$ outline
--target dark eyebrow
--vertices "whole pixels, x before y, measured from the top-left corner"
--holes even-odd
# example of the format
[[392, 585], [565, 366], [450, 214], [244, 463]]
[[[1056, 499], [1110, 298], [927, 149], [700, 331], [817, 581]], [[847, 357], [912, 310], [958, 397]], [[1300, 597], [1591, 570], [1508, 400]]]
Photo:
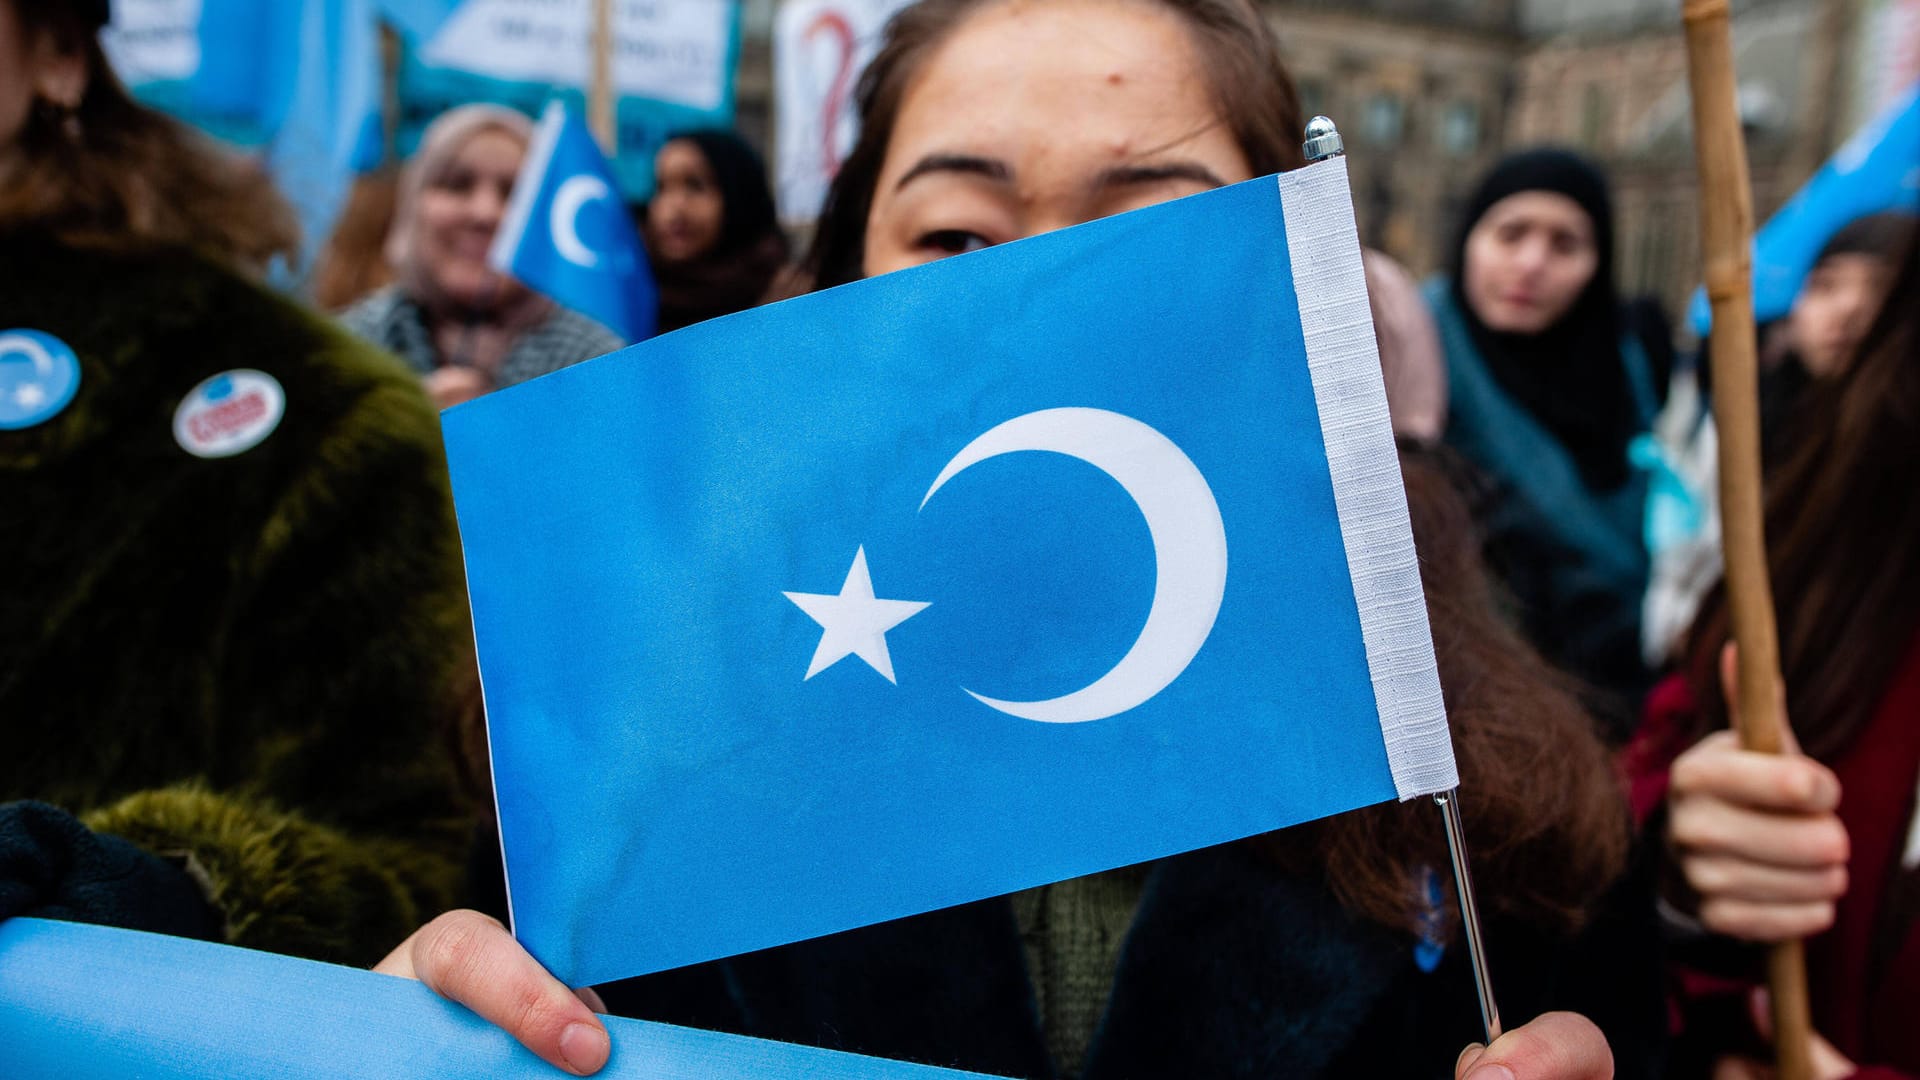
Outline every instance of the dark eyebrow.
[[922, 176], [938, 172], [954, 172], [981, 176], [994, 181], [1005, 182], [1011, 180], [1011, 171], [1005, 163], [996, 159], [973, 155], [934, 153], [923, 157], [908, 170], [896, 184], [896, 191], [904, 187], [910, 182]]
[[1116, 166], [1101, 173], [1095, 184], [1096, 189], [1112, 187], [1155, 183], [1170, 180], [1189, 180], [1215, 188], [1225, 186], [1225, 181], [1211, 170], [1197, 162], [1170, 162], [1165, 164]]

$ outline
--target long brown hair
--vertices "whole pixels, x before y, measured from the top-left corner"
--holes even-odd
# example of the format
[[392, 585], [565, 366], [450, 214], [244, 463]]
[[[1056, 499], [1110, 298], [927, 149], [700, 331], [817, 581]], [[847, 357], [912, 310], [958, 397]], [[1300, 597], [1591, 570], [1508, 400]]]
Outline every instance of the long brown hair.
[[15, 7], [27, 43], [49, 37], [62, 54], [83, 56], [89, 80], [77, 108], [70, 116], [38, 102], [20, 136], [21, 161], [0, 192], [0, 230], [40, 229], [72, 244], [120, 249], [158, 245], [184, 245], [238, 266], [257, 268], [297, 248], [297, 226], [292, 213], [258, 166], [221, 150], [187, 127], [134, 101], [110, 67], [89, 19], [69, 0], [0, 0]]
[[385, 246], [396, 208], [399, 170], [389, 167], [356, 178], [332, 232], [318, 257], [313, 268], [311, 290], [313, 303], [323, 311], [340, 311], [392, 281], [393, 273], [385, 259]]
[[[1446, 471], [1424, 451], [1403, 443], [1401, 463], [1436, 655], [1459, 773], [1473, 867], [1486, 908], [1547, 929], [1576, 930], [1594, 899], [1624, 870], [1629, 839], [1627, 806], [1607, 752], [1571, 684], [1552, 670], [1499, 615], [1493, 587], [1480, 561], [1477, 527]], [[1372, 807], [1261, 837], [1256, 843], [1283, 866], [1304, 874], [1318, 869], [1347, 910], [1385, 925], [1420, 933], [1422, 878], [1428, 870], [1444, 873], [1448, 857], [1438, 812], [1423, 801]], [[1456, 919], [1451, 888], [1442, 890], [1450, 919]]]
[[[1870, 718], [1920, 624], [1920, 438], [1920, 244], [1909, 244], [1894, 283], [1849, 372], [1813, 387], [1786, 432], [1792, 449], [1770, 480], [1766, 510], [1769, 567], [1776, 603], [1788, 714], [1805, 751], [1828, 760], [1848, 746]], [[1703, 607], [1692, 637], [1690, 676], [1703, 703], [1704, 723], [1723, 724], [1727, 706], [1718, 679], [1717, 658], [1729, 636], [1725, 597], [1718, 591]]]
[[[887, 25], [882, 44], [858, 83], [855, 98], [861, 133], [829, 189], [802, 272], [819, 289], [861, 278], [868, 215], [902, 99], [930, 53], [971, 15], [996, 0], [920, 0], [897, 13]], [[1302, 165], [1303, 114], [1273, 32], [1249, 0], [1151, 0], [1183, 16], [1201, 53], [1214, 102], [1257, 176]]]

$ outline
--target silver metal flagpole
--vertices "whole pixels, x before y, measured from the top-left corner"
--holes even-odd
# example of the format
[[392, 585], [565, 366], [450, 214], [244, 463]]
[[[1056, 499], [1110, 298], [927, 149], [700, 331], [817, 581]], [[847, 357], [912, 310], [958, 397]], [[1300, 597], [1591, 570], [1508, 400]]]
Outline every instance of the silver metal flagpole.
[[1459, 808], [1458, 792], [1456, 788], [1432, 797], [1442, 810], [1451, 861], [1458, 894], [1462, 924], [1487, 1041], [1491, 1043], [1501, 1035], [1501, 1025], [1487, 964], [1483, 935], [1469, 868], [1464, 831]]
[[[1432, 796], [1442, 813], [1452, 869], [1457, 889], [1462, 924], [1486, 1039], [1489, 1044], [1500, 1036], [1502, 1030], [1487, 963], [1483, 933], [1473, 889], [1457, 788]], [[1344, 155], [1343, 140], [1334, 123], [1326, 116], [1316, 116], [1306, 125], [1303, 151], [1309, 164]]]

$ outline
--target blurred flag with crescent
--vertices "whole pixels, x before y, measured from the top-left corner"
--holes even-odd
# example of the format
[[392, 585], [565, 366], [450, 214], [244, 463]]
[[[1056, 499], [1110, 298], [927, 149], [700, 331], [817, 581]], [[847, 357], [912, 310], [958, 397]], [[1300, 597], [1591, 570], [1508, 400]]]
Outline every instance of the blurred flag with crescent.
[[582, 118], [555, 100], [546, 107], [488, 258], [491, 265], [564, 306], [599, 321], [632, 343], [650, 337], [655, 330], [658, 301], [646, 254], [608, 162]]
[[[1753, 244], [1753, 299], [1755, 319], [1764, 323], [1787, 315], [1820, 252], [1836, 231], [1858, 218], [1885, 210], [1920, 211], [1920, 83], [1908, 88], [1842, 146], [1824, 166], [1757, 231]], [[1695, 332], [1704, 336], [1712, 326], [1710, 305], [1703, 287], [1694, 292], [1687, 315]]]
[[514, 929], [530, 950], [569, 984], [595, 983], [798, 940], [1253, 835], [1361, 806], [1453, 788], [1456, 776], [1361, 269], [1344, 159], [1320, 164], [703, 323], [447, 411], [443, 418], [475, 619]]

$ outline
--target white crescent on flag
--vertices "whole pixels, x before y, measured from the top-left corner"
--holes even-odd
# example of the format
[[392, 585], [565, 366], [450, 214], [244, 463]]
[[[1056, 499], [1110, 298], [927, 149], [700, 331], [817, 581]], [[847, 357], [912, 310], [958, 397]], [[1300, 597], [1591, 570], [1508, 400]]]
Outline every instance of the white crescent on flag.
[[923, 499], [922, 508], [952, 478], [974, 464], [1006, 453], [1033, 450], [1065, 454], [1096, 466], [1121, 485], [1146, 518], [1156, 557], [1156, 586], [1147, 618], [1134, 644], [1120, 662], [1099, 679], [1078, 691], [1046, 700], [1021, 702], [994, 699], [968, 689], [969, 694], [991, 708], [1020, 718], [1051, 723], [1074, 723], [1103, 719], [1137, 707], [1157, 695], [1185, 671], [1210, 634], [1223, 599], [1227, 568], [1227, 542], [1220, 510], [1204, 475], [1179, 447], [1154, 428], [1128, 416], [1094, 408], [1056, 408], [1025, 414], [996, 426], [967, 445], [946, 465]]
[[603, 179], [592, 175], [578, 175], [565, 180], [557, 190], [551, 204], [550, 222], [555, 250], [567, 261], [586, 269], [592, 269], [600, 263], [600, 255], [580, 238], [578, 230], [578, 214], [588, 203], [611, 199], [611, 191]]

